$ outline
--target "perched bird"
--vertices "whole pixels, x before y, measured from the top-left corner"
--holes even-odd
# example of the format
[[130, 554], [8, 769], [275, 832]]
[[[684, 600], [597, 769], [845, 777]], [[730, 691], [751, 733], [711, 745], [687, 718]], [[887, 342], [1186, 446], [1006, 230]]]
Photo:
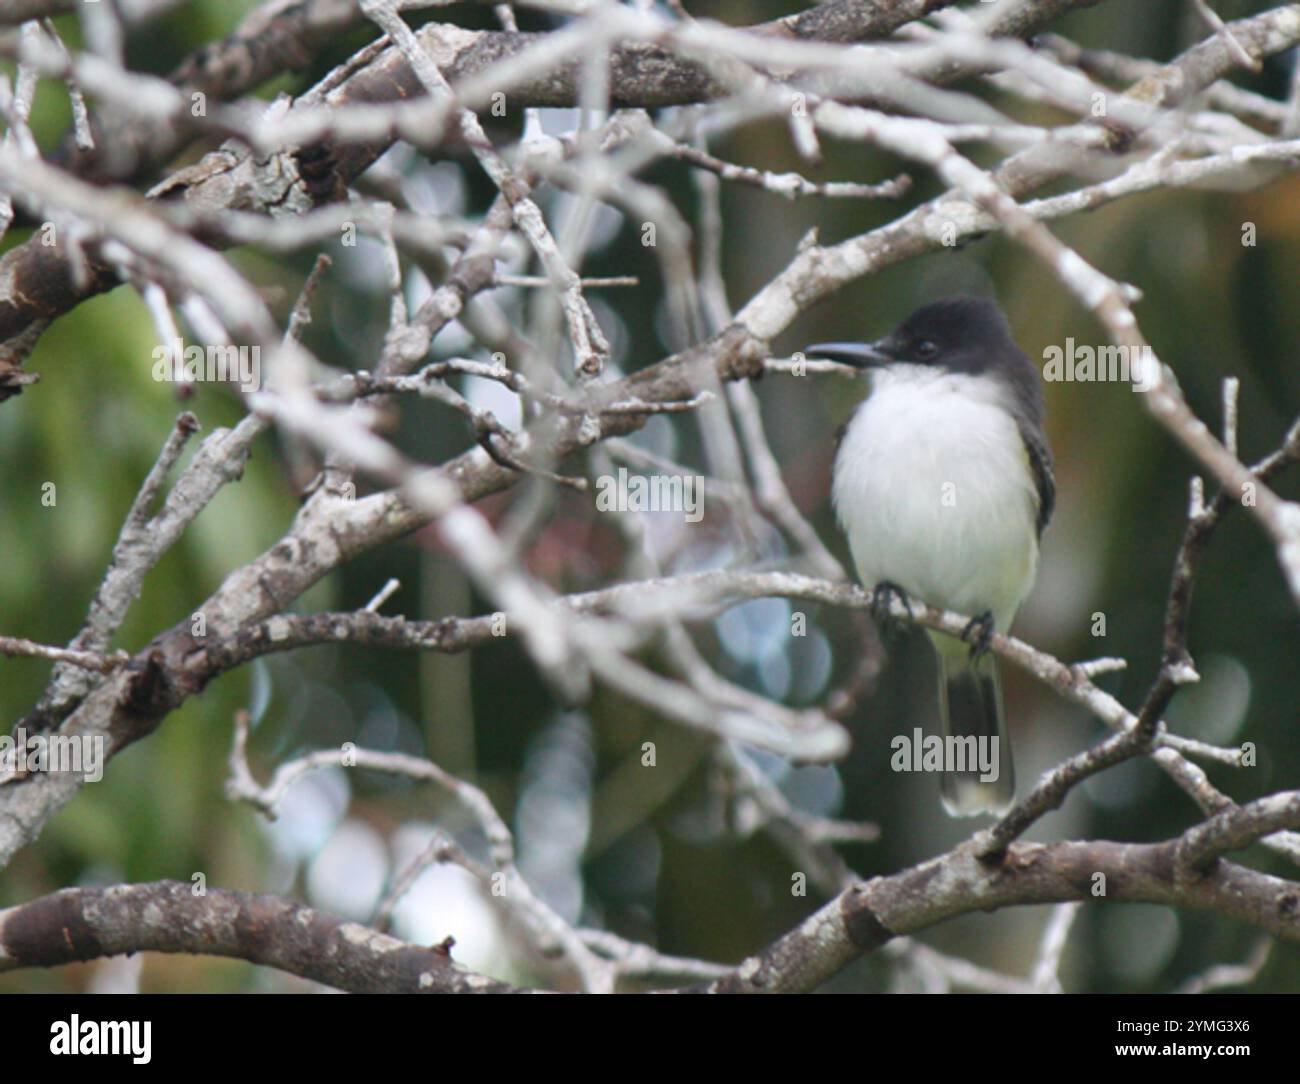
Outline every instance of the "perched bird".
[[907, 596], [972, 617], [962, 640], [940, 633], [929, 634], [939, 661], [939, 703], [946, 749], [965, 743], [950, 740], [973, 737], [994, 751], [991, 771], [945, 769], [941, 777], [941, 798], [953, 817], [1002, 812], [1014, 801], [1015, 781], [996, 660], [986, 649], [993, 630], [1006, 631], [1035, 580], [1040, 537], [1052, 514], [1055, 492], [1051, 455], [1044, 430], [1044, 400], [1039, 370], [1015, 343], [1004, 315], [993, 300], [956, 296], [920, 307], [884, 338], [870, 344], [834, 343], [811, 346], [806, 353], [868, 370], [872, 389], [846, 426], [833, 469], [832, 497], [862, 583], [887, 603], [891, 594]]

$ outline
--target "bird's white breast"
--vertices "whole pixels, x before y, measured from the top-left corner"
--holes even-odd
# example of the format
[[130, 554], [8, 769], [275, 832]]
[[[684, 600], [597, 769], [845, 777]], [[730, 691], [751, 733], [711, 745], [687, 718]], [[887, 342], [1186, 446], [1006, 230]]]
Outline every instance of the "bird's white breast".
[[837, 454], [833, 482], [833, 500], [864, 586], [889, 581], [930, 604], [974, 616], [990, 610], [1000, 631], [1006, 629], [1033, 582], [1037, 561], [1036, 494], [1033, 475], [1013, 416], [1006, 409], [1002, 388], [991, 379], [902, 364], [873, 371], [873, 392], [854, 414]]

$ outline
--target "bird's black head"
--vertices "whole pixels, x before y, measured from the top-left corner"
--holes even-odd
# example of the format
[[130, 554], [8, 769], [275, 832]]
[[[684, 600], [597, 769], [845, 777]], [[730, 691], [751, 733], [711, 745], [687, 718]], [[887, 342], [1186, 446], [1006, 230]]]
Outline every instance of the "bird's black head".
[[952, 297], [933, 302], [916, 310], [884, 338], [868, 344], [830, 343], [808, 347], [808, 355], [843, 362], [860, 368], [901, 363], [929, 366], [972, 375], [1007, 366], [1022, 369], [1019, 359], [1027, 361], [1017, 348], [1006, 320], [996, 303], [988, 299], [973, 297]]

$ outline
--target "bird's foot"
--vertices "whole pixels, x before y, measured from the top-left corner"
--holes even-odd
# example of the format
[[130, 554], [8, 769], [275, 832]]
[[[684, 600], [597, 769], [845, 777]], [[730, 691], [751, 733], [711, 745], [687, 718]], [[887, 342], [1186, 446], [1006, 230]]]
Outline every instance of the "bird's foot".
[[893, 615], [891, 611], [893, 601], [897, 600], [903, 605], [910, 617], [912, 613], [911, 603], [905, 591], [892, 581], [881, 581], [873, 588], [870, 609], [873, 617], [884, 626], [886, 630], [891, 632], [899, 630], [904, 623]]
[[975, 661], [989, 650], [994, 629], [994, 620], [991, 611], [987, 611], [972, 618], [965, 627], [961, 635], [961, 639], [970, 644], [970, 658]]

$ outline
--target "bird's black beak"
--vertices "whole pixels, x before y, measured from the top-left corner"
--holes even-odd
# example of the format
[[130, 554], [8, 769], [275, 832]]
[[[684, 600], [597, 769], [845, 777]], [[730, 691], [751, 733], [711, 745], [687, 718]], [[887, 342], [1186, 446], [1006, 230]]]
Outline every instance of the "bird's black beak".
[[827, 343], [810, 346], [804, 351], [808, 358], [819, 358], [838, 362], [862, 369], [875, 365], [888, 364], [895, 360], [892, 356], [880, 348], [881, 342], [864, 344], [860, 343]]

